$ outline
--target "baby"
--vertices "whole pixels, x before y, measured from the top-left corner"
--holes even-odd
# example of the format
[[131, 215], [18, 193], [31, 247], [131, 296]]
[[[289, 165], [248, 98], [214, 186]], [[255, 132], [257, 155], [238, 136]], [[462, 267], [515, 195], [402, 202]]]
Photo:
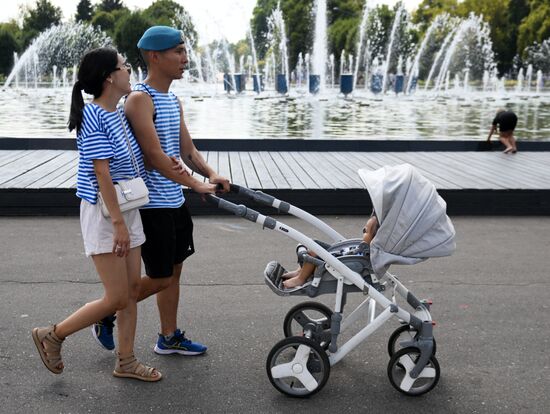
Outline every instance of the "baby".
[[[315, 269], [315, 265], [311, 263], [305, 262], [302, 267], [290, 272], [283, 274], [281, 278], [286, 279], [283, 283], [283, 286], [288, 289], [297, 287], [303, 285], [313, 273]], [[379, 225], [378, 221], [375, 215], [373, 214], [366, 223], [363, 229], [363, 235], [362, 239], [364, 243], [370, 244], [378, 229]], [[317, 256], [312, 252], [308, 250], [308, 254], [314, 257]]]

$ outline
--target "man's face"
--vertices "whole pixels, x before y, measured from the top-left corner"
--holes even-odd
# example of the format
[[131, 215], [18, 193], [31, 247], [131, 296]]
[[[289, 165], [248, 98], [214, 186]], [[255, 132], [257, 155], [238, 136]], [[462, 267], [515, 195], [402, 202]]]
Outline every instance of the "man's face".
[[186, 68], [188, 64], [188, 59], [186, 47], [183, 43], [173, 48], [159, 53], [159, 64], [163, 71], [173, 79], [181, 79]]

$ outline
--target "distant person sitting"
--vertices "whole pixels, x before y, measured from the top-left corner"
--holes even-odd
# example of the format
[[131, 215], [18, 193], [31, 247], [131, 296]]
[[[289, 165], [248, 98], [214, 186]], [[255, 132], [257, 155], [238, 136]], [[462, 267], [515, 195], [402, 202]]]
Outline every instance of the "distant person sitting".
[[517, 124], [517, 115], [513, 111], [509, 110], [500, 109], [497, 113], [492, 123], [487, 142], [489, 142], [498, 125], [499, 141], [505, 146], [504, 153], [516, 153], [517, 151], [516, 141], [514, 137], [514, 131]]
[[[303, 266], [293, 271], [283, 274], [281, 278], [286, 279], [283, 283], [283, 286], [288, 289], [297, 287], [303, 285], [315, 271], [315, 265], [306, 261]], [[377, 232], [379, 224], [377, 219], [373, 212], [363, 229], [363, 234], [362, 241], [370, 245], [370, 244]], [[314, 253], [310, 251], [308, 251], [309, 256], [317, 257]]]

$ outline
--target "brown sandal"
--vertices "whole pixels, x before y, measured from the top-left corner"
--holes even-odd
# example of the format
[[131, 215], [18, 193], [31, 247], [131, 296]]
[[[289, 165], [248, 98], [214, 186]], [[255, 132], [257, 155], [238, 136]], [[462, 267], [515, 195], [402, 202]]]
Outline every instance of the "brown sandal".
[[[58, 337], [55, 333], [55, 325], [43, 328], [34, 328], [32, 331], [32, 337], [42, 360], [47, 369], [56, 374], [61, 374], [64, 367], [60, 353], [63, 340]], [[44, 347], [45, 342], [48, 346], [48, 350]]]
[[131, 378], [149, 382], [154, 382], [158, 381], [162, 378], [162, 374], [155, 368], [146, 366], [138, 361], [133, 354], [123, 357], [119, 354], [117, 354], [117, 361], [113, 376], [121, 378]]

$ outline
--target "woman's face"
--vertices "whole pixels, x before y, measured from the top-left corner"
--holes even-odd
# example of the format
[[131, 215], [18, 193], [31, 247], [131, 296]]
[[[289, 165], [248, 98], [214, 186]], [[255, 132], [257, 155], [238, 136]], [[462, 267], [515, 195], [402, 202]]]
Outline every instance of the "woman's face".
[[112, 80], [112, 86], [121, 92], [125, 95], [131, 92], [130, 76], [131, 68], [124, 58], [118, 53], [117, 66], [115, 70], [111, 73], [110, 77]]

